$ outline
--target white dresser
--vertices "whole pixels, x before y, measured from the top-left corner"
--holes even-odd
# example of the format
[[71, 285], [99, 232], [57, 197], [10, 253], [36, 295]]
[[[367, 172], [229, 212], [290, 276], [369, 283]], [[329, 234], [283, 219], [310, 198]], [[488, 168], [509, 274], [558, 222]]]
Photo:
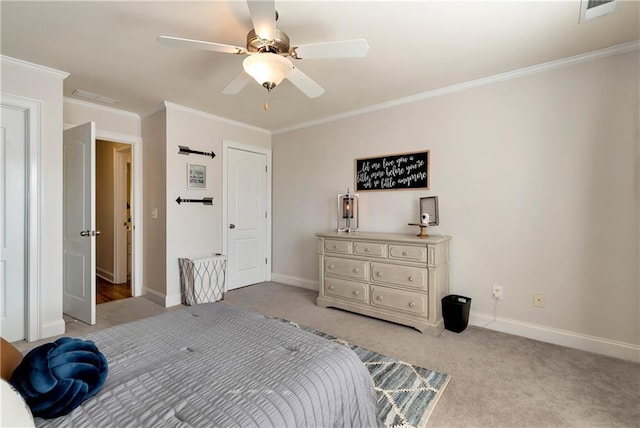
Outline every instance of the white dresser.
[[334, 307], [414, 327], [420, 331], [439, 335], [444, 327], [442, 318], [441, 299], [449, 293], [448, 278], [448, 245], [451, 238], [447, 236], [417, 237], [413, 235], [362, 232], [350, 233], [327, 232], [315, 234], [318, 238], [319, 270], [319, 293], [317, 304], [323, 307]]

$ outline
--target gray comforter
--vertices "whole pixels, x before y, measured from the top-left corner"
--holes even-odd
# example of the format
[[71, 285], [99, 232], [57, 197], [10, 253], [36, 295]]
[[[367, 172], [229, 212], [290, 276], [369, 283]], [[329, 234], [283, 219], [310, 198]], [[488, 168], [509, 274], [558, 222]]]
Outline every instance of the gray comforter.
[[112, 427], [157, 427], [161, 426], [190, 427], [373, 427], [377, 425], [375, 395], [369, 373], [355, 353], [346, 347], [278, 321], [237, 309], [221, 302], [194, 306], [100, 331], [85, 337], [94, 341], [109, 362], [109, 374], [103, 390], [66, 416], [51, 420], [36, 419], [37, 426]]

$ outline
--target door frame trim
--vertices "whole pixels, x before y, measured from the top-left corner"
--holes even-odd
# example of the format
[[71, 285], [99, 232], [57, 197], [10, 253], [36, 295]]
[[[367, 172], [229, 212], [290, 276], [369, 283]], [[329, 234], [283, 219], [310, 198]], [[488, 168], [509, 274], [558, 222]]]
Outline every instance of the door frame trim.
[[42, 335], [41, 316], [41, 205], [41, 158], [40, 154], [41, 142], [41, 135], [42, 101], [8, 94], [0, 92], [0, 104], [24, 111], [27, 119], [27, 127], [26, 168], [27, 172], [26, 183], [28, 191], [27, 200], [27, 224], [26, 228], [27, 238], [26, 264], [25, 311], [25, 340], [30, 341], [38, 340]]
[[[266, 281], [271, 281], [272, 252], [271, 248], [272, 230], [272, 208], [271, 204], [272, 182], [272, 149], [231, 141], [223, 139], [222, 185], [222, 220], [221, 224], [222, 248], [222, 253], [228, 256], [228, 231], [227, 227], [228, 221], [227, 210], [228, 194], [227, 190], [228, 178], [228, 153], [230, 149], [240, 150], [265, 155], [267, 168], [266, 199], [266, 205], [267, 219], [266, 232], [265, 255], [267, 259], [266, 268]], [[227, 285], [225, 282], [225, 291], [227, 291]]]

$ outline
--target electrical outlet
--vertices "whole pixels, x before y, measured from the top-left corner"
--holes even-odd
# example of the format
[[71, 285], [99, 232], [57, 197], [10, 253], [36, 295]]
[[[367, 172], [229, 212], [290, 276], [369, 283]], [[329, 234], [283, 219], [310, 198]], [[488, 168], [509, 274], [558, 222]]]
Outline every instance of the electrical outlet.
[[492, 297], [497, 300], [503, 300], [503, 286], [493, 285], [492, 290]]
[[541, 307], [541, 308], [545, 307], [545, 294], [542, 292], [534, 292], [533, 295], [533, 303], [535, 307]]

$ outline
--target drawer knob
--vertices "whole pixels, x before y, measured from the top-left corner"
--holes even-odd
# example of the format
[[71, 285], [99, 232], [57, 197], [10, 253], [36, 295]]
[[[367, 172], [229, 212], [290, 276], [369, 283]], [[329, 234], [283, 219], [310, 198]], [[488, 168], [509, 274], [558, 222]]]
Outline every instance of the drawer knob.
[[332, 264], [328, 266], [328, 269], [333, 269], [336, 267]]
[[333, 249], [338, 249], [338, 245], [333, 245]]
[[408, 279], [411, 283], [412, 282], [414, 281], [414, 277], [413, 276], [409, 276]]
[[359, 273], [360, 271], [360, 269], [358, 268], [354, 268], [353, 271], [355, 273]]
[[384, 274], [380, 271], [379, 271], [375, 274], [379, 277], [382, 277], [383, 275]]
[[357, 296], [361, 293], [357, 290], [355, 290], [354, 292], [353, 290], [353, 295]]
[[365, 253], [368, 253], [370, 250], [367, 246], [364, 250]]
[[413, 301], [409, 303], [409, 307], [414, 308], [416, 306], [415, 301], [414, 303]]
[[328, 288], [329, 290], [333, 290], [334, 288], [334, 286], [333, 285], [329, 285]]
[[402, 254], [402, 256], [407, 256], [408, 255], [407, 251], [403, 251]]
[[380, 295], [379, 294], [376, 298], [376, 300], [381, 301], [383, 300], [383, 297]]

